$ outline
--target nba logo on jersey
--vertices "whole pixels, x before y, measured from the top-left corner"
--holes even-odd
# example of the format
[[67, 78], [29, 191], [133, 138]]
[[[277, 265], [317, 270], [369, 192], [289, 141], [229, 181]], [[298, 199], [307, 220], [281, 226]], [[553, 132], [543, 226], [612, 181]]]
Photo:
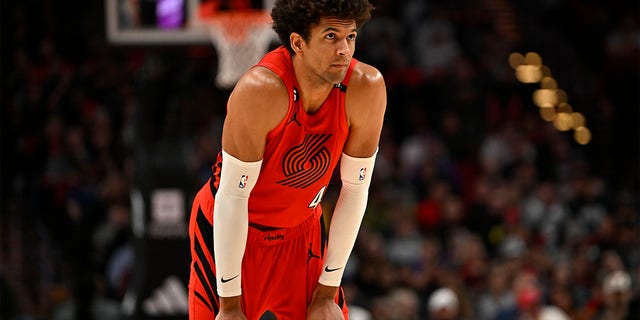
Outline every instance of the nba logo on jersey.
[[246, 175], [242, 175], [242, 178], [241, 176], [240, 181], [238, 187], [242, 189], [245, 188], [246, 184], [247, 184], [248, 176]]
[[364, 167], [362, 168], [360, 168], [359, 181], [363, 181], [365, 178], [366, 172], [366, 168]]

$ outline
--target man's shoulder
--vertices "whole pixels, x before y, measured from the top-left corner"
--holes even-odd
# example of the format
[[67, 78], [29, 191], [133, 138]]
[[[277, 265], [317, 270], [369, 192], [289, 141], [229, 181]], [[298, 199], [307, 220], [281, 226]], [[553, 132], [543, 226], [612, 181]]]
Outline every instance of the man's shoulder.
[[348, 86], [350, 90], [355, 91], [359, 94], [369, 95], [373, 92], [385, 89], [384, 79], [382, 73], [378, 69], [373, 66], [360, 61], [354, 66]]
[[272, 95], [281, 92], [286, 93], [286, 88], [281, 78], [273, 71], [263, 66], [254, 66], [245, 73], [239, 80], [234, 89], [235, 93], [241, 92], [253, 95], [254, 94], [263, 94]]
[[289, 97], [284, 85], [278, 76], [267, 68], [261, 67], [253, 67], [244, 74], [238, 82], [230, 95], [227, 108], [228, 114], [235, 119], [242, 119], [241, 122], [249, 123], [254, 133], [263, 134], [274, 128], [285, 115], [289, 105]]
[[355, 66], [354, 66], [350, 81], [349, 80], [350, 84], [360, 85], [364, 85], [366, 86], [377, 83], [384, 82], [382, 74], [378, 69], [373, 66], [363, 62], [359, 61]]

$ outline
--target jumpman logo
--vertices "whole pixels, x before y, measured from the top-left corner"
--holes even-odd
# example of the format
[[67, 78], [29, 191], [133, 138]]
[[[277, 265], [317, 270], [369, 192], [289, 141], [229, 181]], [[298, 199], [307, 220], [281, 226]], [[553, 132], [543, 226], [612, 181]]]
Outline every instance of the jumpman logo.
[[297, 118], [297, 110], [288, 120], [286, 123], [287, 125], [292, 122], [295, 122], [298, 126], [302, 126], [301, 125]]
[[312, 247], [312, 243], [310, 243], [308, 251], [308, 257], [307, 262], [309, 262], [311, 258], [316, 258], [320, 259], [320, 256], [313, 254], [311, 247]]

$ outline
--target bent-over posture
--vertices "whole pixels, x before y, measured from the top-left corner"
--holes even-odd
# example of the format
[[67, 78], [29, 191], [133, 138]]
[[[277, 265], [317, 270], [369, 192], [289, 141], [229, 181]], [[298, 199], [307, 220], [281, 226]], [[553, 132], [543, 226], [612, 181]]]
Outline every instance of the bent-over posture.
[[[268, 309], [280, 320], [321, 319], [348, 319], [347, 305], [340, 287], [342, 275], [356, 238], [364, 213], [386, 106], [386, 91], [383, 78], [377, 69], [353, 58], [358, 28], [370, 18], [371, 5], [365, 0], [338, 0], [316, 1], [279, 0], [272, 9], [273, 27], [284, 45], [263, 56], [261, 61], [242, 76], [229, 97], [222, 135], [222, 148], [209, 180], [195, 196], [189, 227], [192, 257], [189, 289], [190, 319], [258, 319]], [[342, 183], [327, 235], [320, 204], [337, 165]]]

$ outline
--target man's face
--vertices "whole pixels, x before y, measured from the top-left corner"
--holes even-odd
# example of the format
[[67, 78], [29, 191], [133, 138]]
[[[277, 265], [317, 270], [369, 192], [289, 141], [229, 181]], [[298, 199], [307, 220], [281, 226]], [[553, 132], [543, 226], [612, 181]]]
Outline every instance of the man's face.
[[311, 28], [310, 34], [303, 53], [303, 58], [306, 64], [311, 70], [315, 74], [325, 81], [332, 83], [340, 83], [344, 78], [355, 50], [355, 42], [357, 33], [355, 21], [351, 20], [344, 20], [333, 18], [322, 18], [319, 23]]

